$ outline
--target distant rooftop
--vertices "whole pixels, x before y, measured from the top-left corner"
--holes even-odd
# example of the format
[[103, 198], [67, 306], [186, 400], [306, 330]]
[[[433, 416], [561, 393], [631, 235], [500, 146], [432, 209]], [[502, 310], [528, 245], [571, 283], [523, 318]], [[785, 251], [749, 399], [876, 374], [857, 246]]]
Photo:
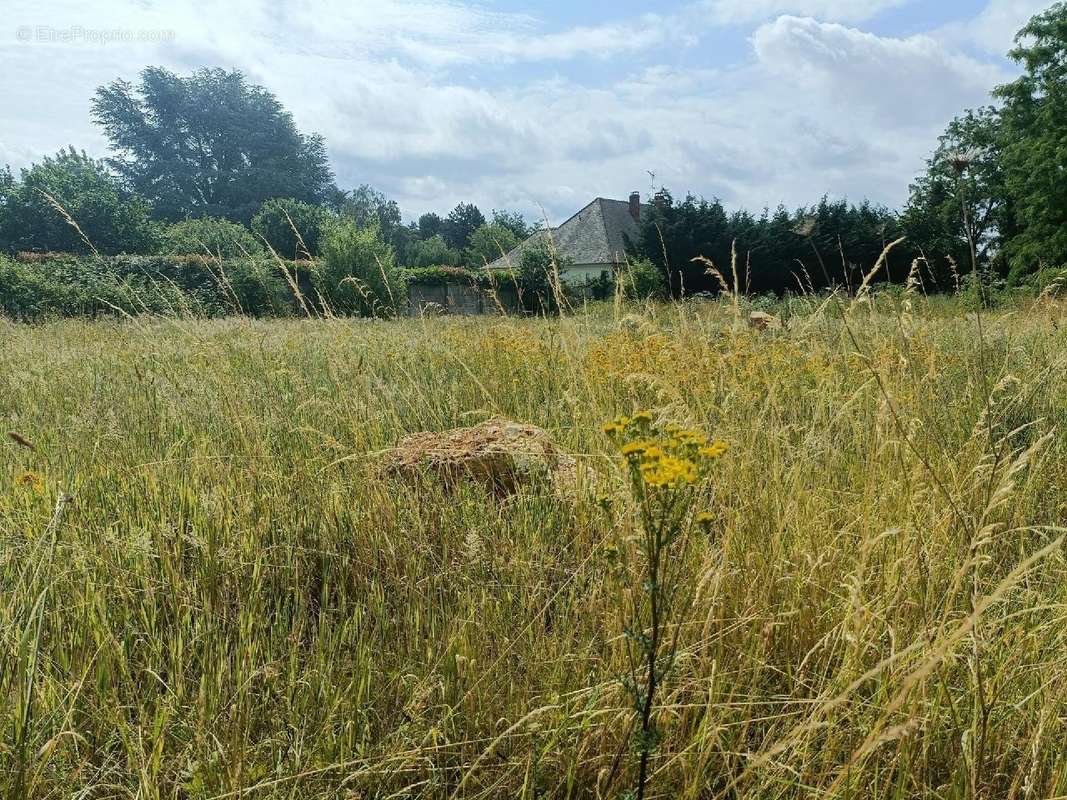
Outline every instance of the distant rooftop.
[[534, 234], [503, 257], [488, 265], [489, 269], [505, 269], [516, 266], [526, 250], [550, 241], [559, 257], [571, 260], [576, 266], [595, 265], [612, 265], [624, 262], [626, 257], [627, 240], [636, 241], [639, 231], [639, 218], [650, 210], [650, 206], [639, 202], [636, 195], [632, 201], [597, 198], [560, 225]]

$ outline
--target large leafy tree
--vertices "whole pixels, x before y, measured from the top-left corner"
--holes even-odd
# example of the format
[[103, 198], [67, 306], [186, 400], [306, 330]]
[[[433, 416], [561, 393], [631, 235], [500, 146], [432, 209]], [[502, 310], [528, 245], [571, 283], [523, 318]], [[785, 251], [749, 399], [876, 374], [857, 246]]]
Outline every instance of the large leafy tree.
[[1023, 73], [1017, 80], [999, 87], [994, 94], [1004, 102], [1001, 114], [1005, 183], [1013, 203], [1020, 229], [1005, 243], [1013, 274], [1018, 277], [1045, 265], [1058, 267], [1067, 263], [1067, 3], [1060, 2], [1033, 18], [1018, 34], [1015, 47], [1008, 55], [1023, 68]]
[[249, 83], [239, 71], [203, 68], [184, 78], [158, 66], [142, 70], [138, 85], [120, 79], [98, 89], [92, 104], [93, 119], [102, 126], [117, 156], [110, 162], [130, 188], [152, 202], [156, 215], [170, 221], [192, 216], [218, 216], [247, 223], [266, 199], [282, 196], [316, 204], [334, 197], [333, 178], [322, 137], [299, 133], [290, 114], [269, 90]]
[[[968, 111], [951, 122], [942, 136], [925, 172], [912, 184], [909, 202], [903, 213], [902, 222], [911, 243], [922, 251], [939, 281], [946, 278], [950, 260], [961, 273], [994, 265], [1003, 269], [1001, 243], [1016, 232], [1013, 208], [1005, 183], [1002, 146], [1003, 137], [1001, 117], [996, 109], [988, 107]], [[971, 245], [973, 241], [975, 264], [971, 263]]]
[[340, 205], [340, 212], [342, 216], [353, 221], [359, 228], [376, 227], [381, 237], [393, 247], [399, 263], [409, 263], [412, 245], [418, 237], [417, 232], [413, 227], [402, 225], [402, 214], [397, 201], [388, 198], [380, 191], [367, 184], [363, 184], [353, 191], [344, 193], [344, 198]]
[[151, 252], [157, 245], [157, 230], [151, 221], [147, 202], [124, 191], [102, 161], [93, 159], [71, 147], [22, 171], [17, 181], [7, 170], [0, 174], [0, 250], [45, 250], [79, 253], [97, 252], [104, 254]]
[[401, 225], [402, 216], [398, 203], [386, 197], [382, 192], [367, 184], [363, 184], [356, 189], [346, 193], [340, 209], [342, 215], [351, 219], [360, 228], [376, 225], [387, 240], [393, 231]]

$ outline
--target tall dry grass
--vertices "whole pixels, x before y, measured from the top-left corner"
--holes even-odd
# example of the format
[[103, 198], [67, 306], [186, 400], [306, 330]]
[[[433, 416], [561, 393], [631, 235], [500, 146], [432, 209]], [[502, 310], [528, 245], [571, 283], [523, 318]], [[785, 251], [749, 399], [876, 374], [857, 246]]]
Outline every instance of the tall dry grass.
[[678, 631], [678, 660], [656, 699], [662, 740], [650, 759], [650, 798], [1047, 798], [1067, 795], [1067, 576], [1059, 531], [1067, 508], [1067, 466], [1064, 307], [1054, 302], [984, 316], [984, 337], [953, 300], [867, 298], [851, 307], [800, 299], [777, 310], [790, 316], [785, 332], [761, 335], [740, 326], [734, 301], [651, 308], [617, 320], [606, 307], [561, 320], [251, 321], [135, 320], [26, 327], [0, 323], [0, 429], [18, 434], [0, 447], [0, 790], [9, 797], [348, 798], [618, 797], [633, 781], [633, 754], [624, 740], [633, 712], [619, 680], [626, 670], [624, 618], [606, 544], [635, 533], [631, 515], [604, 516], [588, 491], [571, 504], [536, 486], [504, 502], [472, 485], [452, 493], [388, 482], [374, 472], [375, 455], [407, 432], [472, 424], [496, 413], [542, 426], [600, 476], [600, 488], [625, 503], [624, 483], [599, 424], [637, 407], [707, 431], [732, 445], [715, 470], [712, 534], [688, 540], [679, 573], [696, 596]]

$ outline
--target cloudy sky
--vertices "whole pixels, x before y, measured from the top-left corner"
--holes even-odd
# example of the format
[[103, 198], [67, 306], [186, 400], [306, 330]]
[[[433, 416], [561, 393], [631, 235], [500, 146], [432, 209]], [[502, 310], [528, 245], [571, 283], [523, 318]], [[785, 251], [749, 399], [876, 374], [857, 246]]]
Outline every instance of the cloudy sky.
[[324, 134], [341, 188], [369, 182], [399, 201], [408, 219], [426, 210], [446, 211], [462, 199], [559, 221], [597, 195], [624, 198], [632, 189], [648, 190], [651, 177], [674, 192], [719, 197], [730, 206], [800, 205], [827, 194], [899, 205], [944, 124], [961, 109], [987, 102], [989, 89], [1014, 74], [1004, 57], [1018, 28], [1050, 0], [668, 0], [664, 2], [543, 0], [226, 0], [6, 0], [0, 35], [0, 161], [19, 168], [70, 143], [102, 156], [108, 145], [88, 117], [93, 89], [118, 77], [133, 79], [145, 65], [162, 65], [183, 73], [204, 65], [239, 69], [277, 94], [304, 131]]

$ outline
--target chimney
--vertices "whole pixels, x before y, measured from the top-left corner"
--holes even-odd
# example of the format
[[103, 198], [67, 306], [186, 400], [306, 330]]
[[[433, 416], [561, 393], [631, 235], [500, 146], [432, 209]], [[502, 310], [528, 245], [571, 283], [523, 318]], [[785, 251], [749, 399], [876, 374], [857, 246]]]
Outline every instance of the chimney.
[[636, 191], [630, 194], [629, 203], [629, 211], [635, 222], [640, 222], [641, 214], [641, 200], [640, 193]]

